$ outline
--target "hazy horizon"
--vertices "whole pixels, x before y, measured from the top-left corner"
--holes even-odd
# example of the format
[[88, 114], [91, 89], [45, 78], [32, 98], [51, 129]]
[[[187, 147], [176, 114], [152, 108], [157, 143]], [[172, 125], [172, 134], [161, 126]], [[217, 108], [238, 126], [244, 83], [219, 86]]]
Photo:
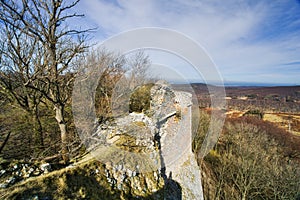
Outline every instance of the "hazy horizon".
[[[230, 81], [226, 81], [222, 84], [226, 87], [271, 87], [292, 86], [296, 86], [294, 87], [300, 86], [300, 84], [279, 83], [269, 83], [251, 82], [246, 82]], [[178, 84], [208, 84], [202, 81], [198, 81], [192, 80], [190, 81], [185, 82], [181, 81], [170, 81], [168, 82], [175, 85]], [[221, 86], [220, 85], [219, 83], [214, 83], [213, 80], [210, 84], [217, 86]]]

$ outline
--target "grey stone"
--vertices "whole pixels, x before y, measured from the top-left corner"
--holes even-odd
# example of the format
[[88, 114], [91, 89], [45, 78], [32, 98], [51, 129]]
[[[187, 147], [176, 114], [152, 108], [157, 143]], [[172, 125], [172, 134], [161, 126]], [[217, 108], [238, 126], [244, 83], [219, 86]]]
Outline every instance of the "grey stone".
[[0, 188], [3, 188], [4, 189], [8, 187], [8, 184], [6, 183], [1, 183], [0, 186]]
[[5, 171], [4, 169], [0, 171], [0, 177], [6, 173], [6, 169]]
[[51, 164], [49, 163], [45, 163], [41, 165], [40, 168], [44, 173], [48, 173], [51, 172]]
[[5, 181], [8, 185], [11, 185], [15, 183], [17, 179], [15, 176], [13, 176], [9, 178]]

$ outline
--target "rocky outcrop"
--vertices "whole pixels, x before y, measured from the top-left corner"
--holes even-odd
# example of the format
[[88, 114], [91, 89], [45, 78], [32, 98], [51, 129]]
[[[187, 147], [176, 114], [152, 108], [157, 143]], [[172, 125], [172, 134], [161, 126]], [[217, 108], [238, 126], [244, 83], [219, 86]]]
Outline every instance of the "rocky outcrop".
[[161, 125], [159, 132], [161, 136], [161, 152], [164, 162], [165, 174], [171, 179], [180, 184], [182, 199], [203, 199], [203, 195], [201, 181], [200, 169], [193, 154], [191, 146], [192, 141], [191, 118], [192, 112], [191, 108], [192, 104], [192, 96], [190, 93], [179, 91], [175, 91], [172, 100], [166, 99], [161, 105], [163, 108], [160, 113], [161, 117], [175, 111], [177, 115], [174, 120], [170, 119]]
[[173, 91], [169, 86], [163, 82], [159, 82], [152, 87], [151, 92], [150, 109], [143, 113], [131, 113], [127, 116], [116, 119], [113, 124], [105, 124], [98, 127], [92, 138], [94, 145], [90, 149], [95, 158], [105, 164], [106, 172], [105, 176], [112, 187], [125, 193], [134, 196], [149, 196], [163, 188], [163, 197], [161, 193], [155, 198], [162, 199], [203, 199], [200, 174], [200, 171], [191, 149], [191, 94], [185, 92]]

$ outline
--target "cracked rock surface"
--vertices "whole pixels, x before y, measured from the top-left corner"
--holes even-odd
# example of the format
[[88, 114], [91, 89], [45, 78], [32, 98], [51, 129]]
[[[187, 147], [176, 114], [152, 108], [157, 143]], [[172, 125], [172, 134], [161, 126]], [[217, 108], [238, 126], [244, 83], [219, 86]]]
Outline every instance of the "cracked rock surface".
[[116, 119], [113, 125], [100, 125], [94, 135], [98, 139], [103, 141], [98, 147], [93, 150], [93, 154], [96, 158], [105, 163], [107, 170], [106, 176], [111, 185], [119, 190], [125, 190], [136, 195], [143, 193], [159, 191], [163, 186], [164, 192], [164, 199], [203, 199], [200, 173], [200, 169], [192, 152], [191, 147], [191, 113], [192, 97], [190, 93], [178, 91], [173, 91], [170, 86], [163, 82], [159, 82], [151, 88], [151, 94], [150, 109], [145, 113], [131, 113], [127, 116]]

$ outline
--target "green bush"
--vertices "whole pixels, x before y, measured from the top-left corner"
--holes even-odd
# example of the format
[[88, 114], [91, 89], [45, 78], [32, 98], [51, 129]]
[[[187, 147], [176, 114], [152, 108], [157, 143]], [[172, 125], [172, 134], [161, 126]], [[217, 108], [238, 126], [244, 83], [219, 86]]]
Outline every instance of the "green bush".
[[129, 112], [137, 112], [139, 113], [144, 112], [150, 109], [151, 93], [151, 89], [154, 85], [153, 83], [149, 83], [138, 87], [136, 88], [130, 97], [129, 110]]

